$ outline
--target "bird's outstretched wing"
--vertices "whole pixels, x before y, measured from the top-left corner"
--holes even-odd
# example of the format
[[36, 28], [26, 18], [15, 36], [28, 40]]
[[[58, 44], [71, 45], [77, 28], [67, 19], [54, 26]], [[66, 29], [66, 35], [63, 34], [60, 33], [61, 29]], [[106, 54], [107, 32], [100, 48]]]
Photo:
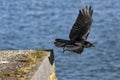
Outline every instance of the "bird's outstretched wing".
[[84, 40], [86, 40], [88, 36], [90, 31], [90, 27], [92, 23], [92, 16], [93, 10], [91, 6], [90, 7], [86, 6], [86, 7], [80, 10], [77, 18], [70, 32], [69, 36], [70, 40], [74, 42], [78, 42], [82, 40], [86, 41]]

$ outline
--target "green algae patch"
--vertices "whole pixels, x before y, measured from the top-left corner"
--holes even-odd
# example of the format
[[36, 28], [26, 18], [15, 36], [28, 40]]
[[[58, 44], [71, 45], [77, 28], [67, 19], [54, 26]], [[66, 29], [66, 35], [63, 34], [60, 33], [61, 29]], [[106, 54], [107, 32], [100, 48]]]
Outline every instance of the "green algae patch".
[[54, 70], [50, 75], [48, 80], [58, 80], [56, 76], [56, 74]]
[[31, 75], [35, 73], [32, 73], [35, 71], [35, 67], [38, 63], [42, 62], [42, 61], [47, 54], [48, 52], [41, 50], [21, 50], [17, 51], [18, 50], [14, 51], [10, 51], [6, 52], [6, 51], [4, 52], [3, 50], [4, 54], [7, 54], [8, 53], [10, 57], [6, 58], [5, 57], [6, 61], [9, 61], [9, 63], [4, 64], [0, 64], [0, 80], [30, 80]]
[[46, 55], [45, 51], [41, 50], [35, 50], [37, 51], [33, 51], [35, 52], [30, 55], [37, 58], [40, 58]]

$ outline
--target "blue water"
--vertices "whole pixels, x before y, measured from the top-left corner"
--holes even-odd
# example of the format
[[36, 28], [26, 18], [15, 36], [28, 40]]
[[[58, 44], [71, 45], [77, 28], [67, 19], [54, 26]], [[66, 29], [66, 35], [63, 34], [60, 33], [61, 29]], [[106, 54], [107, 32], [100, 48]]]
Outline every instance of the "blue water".
[[[9, 50], [16, 49], [54, 49], [56, 65], [56, 70], [57, 76], [59, 80], [120, 80], [120, 35], [120, 0], [88, 0], [0, 0], [0, 49], [2, 50], [11, 49]], [[70, 30], [75, 21], [78, 14], [80, 8], [86, 4], [91, 5], [92, 5], [94, 10], [93, 17], [93, 22], [90, 34], [88, 38], [88, 40], [95, 44], [96, 47], [94, 48], [85, 49], [83, 53], [80, 55], [73, 53], [70, 52], [62, 53], [62, 49], [59, 49], [54, 46], [53, 42], [55, 38], [61, 38], [68, 39], [69, 33]]]

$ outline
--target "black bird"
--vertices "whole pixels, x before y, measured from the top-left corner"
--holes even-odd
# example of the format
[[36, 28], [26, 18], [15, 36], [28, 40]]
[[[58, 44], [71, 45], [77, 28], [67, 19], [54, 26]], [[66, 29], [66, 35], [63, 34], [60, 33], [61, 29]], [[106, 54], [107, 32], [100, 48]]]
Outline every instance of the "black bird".
[[70, 32], [69, 37], [70, 40], [59, 39], [55, 39], [55, 43], [54, 41], [55, 46], [59, 47], [63, 47], [63, 51], [70, 51], [80, 54], [83, 52], [84, 48], [94, 47], [94, 45], [88, 41], [87, 40], [88, 35], [89, 35], [92, 22], [92, 18], [93, 10], [91, 6], [88, 7], [87, 5], [86, 7], [81, 9], [79, 12], [78, 16]]

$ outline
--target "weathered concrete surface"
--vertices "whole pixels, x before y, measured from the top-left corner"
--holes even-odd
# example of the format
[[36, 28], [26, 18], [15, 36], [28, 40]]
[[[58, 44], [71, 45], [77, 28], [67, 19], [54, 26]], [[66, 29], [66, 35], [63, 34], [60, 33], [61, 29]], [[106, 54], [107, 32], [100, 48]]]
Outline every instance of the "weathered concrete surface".
[[[38, 60], [33, 68], [26, 74], [24, 78], [21, 78], [20, 80], [53, 80], [57, 80], [55, 72], [54, 56], [53, 50], [46, 50], [45, 53], [46, 51], [47, 55], [43, 57], [41, 58], [43, 59]], [[6, 64], [7, 58], [11, 57], [15, 57], [16, 52], [18, 54], [29, 54], [31, 51], [32, 53], [37, 50], [11, 50], [13, 51], [9, 50], [11, 51], [0, 51], [0, 57], [1, 61], [0, 59], [1, 62], [0, 67], [2, 64]], [[0, 78], [0, 80], [5, 80], [2, 78]], [[11, 78], [8, 79], [6, 77], [6, 80], [8, 80]], [[13, 80], [11, 79], [15, 80], [13, 79], [15, 78], [12, 78], [10, 79]], [[19, 80], [19, 79], [15, 79], [16, 80]], [[8, 53], [10, 54], [7, 54]], [[2, 70], [2, 67], [1, 68]]]
[[52, 50], [49, 55], [46, 56], [46, 57], [42, 62], [38, 69], [35, 73], [31, 80], [57, 80], [55, 73], [55, 69], [54, 60], [54, 54]]

